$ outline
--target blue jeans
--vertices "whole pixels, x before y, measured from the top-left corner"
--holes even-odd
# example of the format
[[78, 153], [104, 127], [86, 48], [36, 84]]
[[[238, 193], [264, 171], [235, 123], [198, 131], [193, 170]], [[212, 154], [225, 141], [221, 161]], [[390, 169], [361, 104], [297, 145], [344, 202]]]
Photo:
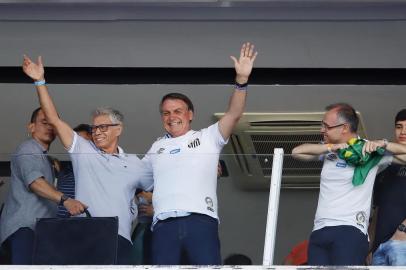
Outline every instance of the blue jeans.
[[27, 227], [22, 227], [15, 232], [6, 239], [7, 243], [10, 249], [11, 259], [11, 264], [16, 265], [31, 265], [32, 263], [33, 252], [34, 242], [34, 231]]
[[350, 266], [355, 265], [365, 265], [365, 261], [368, 254], [368, 239], [366, 235], [354, 226], [341, 225], [343, 226], [329, 226], [312, 232], [309, 242], [308, 255], [308, 265], [346, 265]]
[[391, 266], [406, 266], [406, 241], [394, 240], [389, 240], [379, 245], [379, 246], [373, 255], [372, 265]]
[[[152, 238], [152, 263], [155, 265], [178, 265], [185, 262], [192, 265], [221, 265], [220, 246], [220, 242], [218, 236], [218, 221], [210, 216], [199, 214], [192, 214], [185, 217], [171, 218], [157, 222], [154, 227]], [[182, 260], [182, 256], [186, 256], [185, 260]]]

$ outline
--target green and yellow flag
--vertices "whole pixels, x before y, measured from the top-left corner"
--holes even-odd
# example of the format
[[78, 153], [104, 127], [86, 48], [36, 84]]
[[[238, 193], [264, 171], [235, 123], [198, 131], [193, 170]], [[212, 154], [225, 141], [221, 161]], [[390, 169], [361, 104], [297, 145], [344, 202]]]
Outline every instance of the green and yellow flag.
[[364, 139], [353, 138], [346, 143], [350, 146], [347, 148], [338, 150], [338, 157], [346, 161], [346, 163], [355, 167], [354, 174], [352, 182], [354, 186], [357, 186], [363, 184], [370, 170], [379, 163], [385, 152], [385, 149], [379, 148], [375, 151], [371, 153], [365, 153], [365, 155], [362, 155], [362, 149], [365, 143]]

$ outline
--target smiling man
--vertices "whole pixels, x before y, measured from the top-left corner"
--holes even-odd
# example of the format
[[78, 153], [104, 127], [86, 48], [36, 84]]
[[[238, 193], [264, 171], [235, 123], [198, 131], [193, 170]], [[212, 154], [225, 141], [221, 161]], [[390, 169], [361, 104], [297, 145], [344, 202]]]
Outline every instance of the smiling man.
[[149, 164], [154, 176], [154, 185], [153, 204], [155, 212], [153, 222], [152, 258], [153, 264], [168, 265], [177, 265], [186, 260], [188, 264], [201, 265], [221, 265], [220, 246], [218, 235], [218, 210], [216, 190], [217, 184], [217, 167], [221, 150], [226, 143], [244, 110], [247, 91], [247, 83], [257, 54], [254, 50], [254, 46], [247, 43], [242, 46], [239, 59], [232, 57], [235, 65], [236, 75], [235, 89], [231, 97], [228, 109], [223, 117], [216, 123], [207, 128], [197, 131], [191, 130], [191, 125], [194, 115], [194, 107], [189, 98], [179, 93], [171, 93], [163, 97], [159, 106], [163, 127], [166, 132], [165, 136], [157, 140], [152, 146], [144, 160]]
[[[406, 145], [390, 142], [385, 139], [374, 141], [365, 141], [362, 150], [363, 155], [375, 152], [379, 148], [385, 148], [386, 152], [379, 162], [370, 169], [363, 184], [354, 184], [354, 175], [356, 168], [345, 161], [338, 155], [339, 150], [348, 148], [348, 143], [358, 138], [357, 131], [359, 120], [355, 110], [350, 105], [343, 103], [337, 103], [326, 107], [326, 111], [322, 123], [321, 130], [324, 140], [324, 144], [303, 144], [293, 149], [292, 153], [295, 158], [306, 160], [315, 160], [320, 159], [324, 161], [320, 181], [320, 191], [313, 231], [310, 237], [308, 252], [308, 265], [364, 265], [368, 250], [368, 239], [367, 232], [369, 220], [372, 191], [376, 174], [384, 169], [392, 162], [405, 162]], [[400, 154], [404, 156], [394, 156], [390, 154]]]
[[92, 142], [81, 137], [65, 122], [60, 119], [46, 86], [44, 76], [44, 70], [40, 56], [36, 64], [25, 56], [23, 66], [24, 72], [35, 81], [40, 104], [49, 122], [54, 128], [64, 147], [69, 151], [76, 181], [76, 198], [87, 205], [93, 217], [108, 216], [118, 216], [119, 220], [118, 254], [117, 259], [119, 264], [130, 264], [132, 246], [130, 234], [132, 221], [131, 212], [131, 201], [137, 187], [148, 191], [152, 186], [152, 176], [136, 155], [127, 155], [118, 144], [120, 136], [123, 130], [123, 115], [117, 110], [106, 107], [96, 109], [92, 115]]

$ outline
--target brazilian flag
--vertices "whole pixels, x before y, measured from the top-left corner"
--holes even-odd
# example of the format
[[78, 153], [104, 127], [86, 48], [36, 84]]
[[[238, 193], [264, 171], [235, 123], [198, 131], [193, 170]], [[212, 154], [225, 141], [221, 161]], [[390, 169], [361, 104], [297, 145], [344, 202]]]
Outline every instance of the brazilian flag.
[[385, 149], [379, 148], [375, 151], [371, 153], [365, 153], [365, 155], [362, 154], [362, 149], [366, 141], [363, 139], [353, 138], [346, 143], [350, 146], [347, 148], [338, 150], [338, 157], [346, 161], [346, 163], [355, 167], [354, 174], [352, 182], [354, 186], [358, 186], [364, 183], [367, 176], [370, 170], [379, 163], [385, 153]]

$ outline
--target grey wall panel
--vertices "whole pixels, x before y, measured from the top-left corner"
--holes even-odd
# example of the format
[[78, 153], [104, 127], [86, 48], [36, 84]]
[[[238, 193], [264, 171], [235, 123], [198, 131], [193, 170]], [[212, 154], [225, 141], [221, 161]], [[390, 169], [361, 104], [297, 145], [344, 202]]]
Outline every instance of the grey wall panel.
[[219, 227], [220, 231], [221, 249], [223, 259], [234, 253], [239, 253], [247, 255], [253, 260], [254, 264], [262, 264], [262, 260], [265, 234], [267, 206], [268, 204], [268, 192], [245, 192], [236, 188], [231, 179], [227, 178], [220, 178], [218, 186], [219, 214], [220, 218], [220, 223]]
[[283, 259], [287, 256], [294, 246], [303, 241], [308, 239], [313, 227], [313, 222], [317, 206], [318, 194], [319, 190], [282, 190], [281, 192], [280, 199], [278, 221], [276, 237], [275, 258], [275, 264], [283, 264]]
[[245, 41], [250, 41], [256, 44], [260, 53], [257, 63], [259, 67], [405, 67], [406, 57], [404, 50], [406, 46], [406, 21], [367, 22], [310, 22], [260, 22], [188, 22], [166, 21], [146, 22], [138, 21], [105, 21], [101, 22], [67, 21], [52, 22], [48, 21], [4, 22], [0, 23], [0, 53], [2, 66], [20, 66], [22, 53], [35, 56], [40, 54], [44, 56], [46, 64], [50, 66], [72, 66], [155, 67], [229, 67], [231, 62], [228, 56], [238, 53], [240, 44]]

